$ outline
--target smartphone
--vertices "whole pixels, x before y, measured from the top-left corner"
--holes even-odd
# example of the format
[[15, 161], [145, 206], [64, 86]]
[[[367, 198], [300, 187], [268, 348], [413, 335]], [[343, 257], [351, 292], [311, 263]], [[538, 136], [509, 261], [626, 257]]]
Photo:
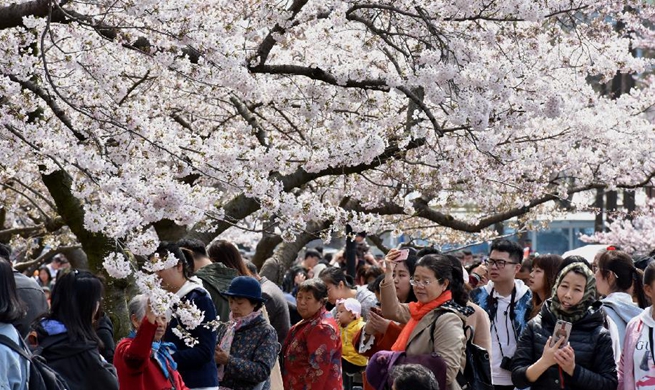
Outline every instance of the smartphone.
[[398, 262], [399, 261], [403, 261], [407, 260], [409, 253], [409, 249], [403, 249], [399, 250], [400, 254], [394, 261]]
[[370, 311], [374, 313], [379, 316], [382, 316], [381, 308], [377, 306], [374, 306], [370, 308]]
[[551, 346], [555, 345], [559, 340], [560, 338], [564, 338], [564, 340], [559, 347], [562, 348], [567, 345], [570, 335], [572, 328], [572, 323], [562, 320], [558, 320], [555, 326], [553, 334], [553, 338], [551, 340]]

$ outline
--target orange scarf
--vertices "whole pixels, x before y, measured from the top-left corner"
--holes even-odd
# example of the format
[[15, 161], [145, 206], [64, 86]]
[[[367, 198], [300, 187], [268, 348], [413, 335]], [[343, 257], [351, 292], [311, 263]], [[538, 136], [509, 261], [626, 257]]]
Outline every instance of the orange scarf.
[[414, 329], [424, 316], [444, 303], [452, 299], [452, 295], [451, 291], [446, 291], [434, 300], [428, 303], [414, 302], [409, 303], [409, 307], [411, 318], [402, 330], [396, 341], [391, 348], [392, 351], [405, 351], [408, 342], [411, 334]]

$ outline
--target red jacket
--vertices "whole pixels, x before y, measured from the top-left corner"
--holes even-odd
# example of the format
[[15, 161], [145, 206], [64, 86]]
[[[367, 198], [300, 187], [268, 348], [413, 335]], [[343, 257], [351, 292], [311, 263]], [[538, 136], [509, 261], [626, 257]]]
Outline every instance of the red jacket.
[[[120, 389], [139, 390], [170, 390], [172, 387], [170, 380], [165, 377], [156, 360], [151, 357], [152, 345], [157, 327], [157, 324], [151, 324], [145, 316], [134, 339], [126, 338], [122, 339], [115, 348], [114, 363], [118, 376]], [[181, 377], [178, 372], [168, 367], [170, 377], [174, 382], [176, 390], [188, 390]]]

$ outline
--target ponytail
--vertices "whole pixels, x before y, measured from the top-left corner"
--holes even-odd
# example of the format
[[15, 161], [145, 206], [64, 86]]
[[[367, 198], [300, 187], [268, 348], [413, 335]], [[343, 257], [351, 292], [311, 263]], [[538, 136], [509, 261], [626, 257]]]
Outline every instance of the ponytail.
[[634, 288], [633, 290], [633, 294], [637, 299], [638, 306], [643, 309], [649, 306], [649, 302], [644, 290], [643, 277], [643, 273], [640, 269], [635, 268], [633, 272], [633, 284]]

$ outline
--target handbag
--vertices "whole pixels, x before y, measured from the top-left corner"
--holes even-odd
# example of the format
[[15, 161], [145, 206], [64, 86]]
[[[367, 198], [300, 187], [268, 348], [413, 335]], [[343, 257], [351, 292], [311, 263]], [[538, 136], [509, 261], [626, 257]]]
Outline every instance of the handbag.
[[458, 372], [457, 380], [462, 390], [493, 390], [493, 386], [491, 380], [491, 370], [489, 354], [487, 350], [473, 343], [475, 331], [473, 327], [469, 326], [465, 326], [464, 331], [467, 336], [466, 347], [466, 364], [464, 372]]

